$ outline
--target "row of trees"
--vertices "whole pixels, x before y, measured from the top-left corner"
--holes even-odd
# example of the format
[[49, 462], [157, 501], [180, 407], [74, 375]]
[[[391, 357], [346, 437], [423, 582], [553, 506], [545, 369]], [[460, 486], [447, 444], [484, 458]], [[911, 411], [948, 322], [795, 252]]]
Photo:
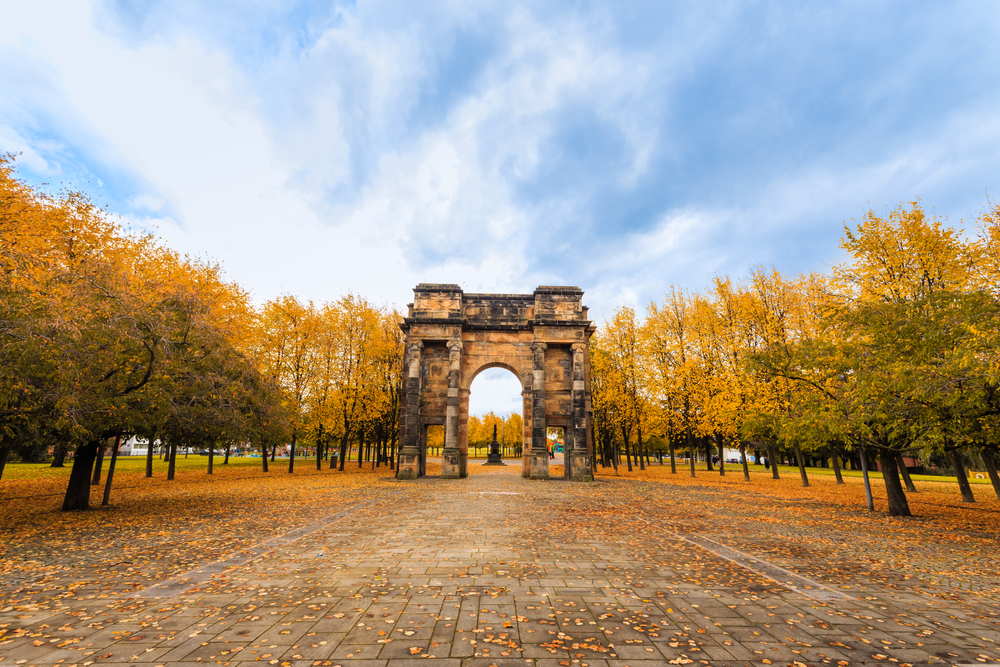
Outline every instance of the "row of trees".
[[[492, 443], [494, 427], [497, 431], [497, 439], [501, 447], [501, 455], [506, 458], [520, 456], [522, 452], [523, 432], [523, 421], [521, 415], [513, 412], [505, 416], [496, 415], [492, 410], [482, 415], [470, 415], [467, 422], [468, 434], [468, 446], [474, 457], [479, 456], [481, 450], [487, 450]], [[444, 448], [445, 430], [444, 425], [432, 425], [427, 427], [427, 448], [429, 454], [440, 455]]]
[[[317, 470], [327, 457], [343, 471], [351, 442], [358, 442], [358, 465], [362, 465], [366, 457], [377, 467], [383, 463], [393, 467], [397, 445], [397, 423], [401, 394], [400, 374], [403, 354], [403, 336], [398, 312], [374, 306], [365, 299], [350, 295], [319, 306], [286, 296], [265, 303], [258, 320], [260, 329], [255, 355], [264, 374], [275, 379], [282, 388], [288, 413], [291, 445], [288, 471], [294, 470], [296, 448], [300, 442], [307, 442], [315, 452]], [[331, 448], [339, 449], [338, 456], [330, 456]]]
[[841, 461], [878, 459], [893, 516], [910, 514], [903, 485], [915, 491], [902, 460], [904, 454], [949, 464], [956, 472], [964, 501], [974, 501], [965, 470], [967, 463], [983, 464], [1000, 496], [995, 458], [1000, 437], [1000, 363], [997, 341], [1000, 312], [1000, 207], [993, 206], [978, 218], [973, 230], [955, 229], [926, 214], [917, 202], [878, 215], [872, 211], [846, 229], [841, 245], [848, 258], [826, 275], [785, 276], [772, 269], [758, 268], [742, 281], [720, 276], [703, 294], [672, 288], [639, 319], [632, 308], [620, 308], [592, 339], [594, 429], [600, 461], [615, 465], [624, 451], [626, 465], [647, 465], [649, 433], [668, 447], [673, 467], [675, 445], [689, 450], [693, 475], [696, 449], [704, 448], [709, 468], [717, 450], [723, 475], [723, 447], [756, 450], [776, 462], [786, 457], [798, 464], [804, 485], [808, 485], [805, 466], [808, 459], [831, 460], [839, 482]]
[[[111, 452], [104, 502], [108, 500], [117, 445], [129, 434], [167, 445], [168, 479], [173, 479], [177, 447], [214, 450], [248, 442], [265, 453], [291, 441], [290, 471], [294, 470], [294, 446], [305, 439], [316, 448], [318, 466], [332, 442], [339, 443], [341, 467], [351, 439], [377, 444], [377, 460], [392, 461], [403, 342], [396, 313], [350, 295], [319, 307], [287, 296], [255, 308], [245, 290], [224, 278], [218, 264], [177, 255], [152, 235], [127, 232], [79, 192], [52, 194], [30, 186], [16, 177], [13, 156], [0, 156], [0, 477], [11, 452], [29, 460], [52, 450], [56, 467], [72, 454], [72, 466], [63, 509], [87, 509], [91, 485], [98, 482], [105, 449]], [[146, 475], [152, 476], [153, 447], [147, 448]]]
[[513, 412], [505, 416], [496, 415], [492, 410], [480, 416], [470, 415], [468, 419], [468, 441], [470, 449], [477, 452], [481, 449], [487, 449], [492, 442], [494, 426], [497, 430], [497, 438], [501, 446], [501, 454], [505, 457], [516, 457], [522, 455], [523, 441], [523, 421], [521, 413]]

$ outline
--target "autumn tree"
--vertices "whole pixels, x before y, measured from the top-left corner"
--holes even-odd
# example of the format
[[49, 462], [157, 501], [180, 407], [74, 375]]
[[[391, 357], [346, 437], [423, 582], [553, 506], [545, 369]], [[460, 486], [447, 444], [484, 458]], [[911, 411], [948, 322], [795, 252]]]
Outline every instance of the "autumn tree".
[[[247, 405], [254, 388], [264, 386], [254, 378], [256, 366], [240, 349], [241, 328], [250, 320], [245, 294], [221, 278], [219, 267], [178, 257], [150, 235], [129, 233], [77, 192], [48, 195], [17, 180], [10, 157], [0, 158], [0, 352], [3, 387], [0, 391], [0, 470], [13, 439], [59, 437], [74, 456], [63, 506], [66, 510], [89, 508], [90, 485], [101, 477], [96, 464], [107, 442], [120, 443], [124, 435], [186, 422], [189, 437], [236, 432], [254, 426]], [[106, 503], [113, 473], [109, 470]]]
[[[647, 309], [647, 316], [642, 331], [644, 354], [652, 382], [652, 394], [659, 401], [660, 407], [671, 410], [671, 417], [665, 421], [682, 433], [685, 446], [689, 450], [691, 476], [695, 477], [695, 434], [700, 427], [701, 407], [697, 402], [700, 394], [698, 390], [703, 368], [699, 366], [695, 345], [693, 308], [688, 295], [676, 288], [672, 288], [666, 293], [662, 304], [651, 302]], [[673, 470], [673, 453], [671, 456]]]
[[[298, 439], [304, 431], [309, 405], [310, 396], [314, 389], [317, 368], [316, 341], [319, 324], [316, 310], [311, 302], [304, 303], [289, 294], [266, 303], [261, 312], [263, 343], [260, 358], [264, 365], [264, 372], [272, 376], [285, 390], [286, 401], [290, 412], [293, 416], [291, 441], [289, 451], [289, 473], [293, 472]], [[279, 444], [272, 442], [272, 448]]]

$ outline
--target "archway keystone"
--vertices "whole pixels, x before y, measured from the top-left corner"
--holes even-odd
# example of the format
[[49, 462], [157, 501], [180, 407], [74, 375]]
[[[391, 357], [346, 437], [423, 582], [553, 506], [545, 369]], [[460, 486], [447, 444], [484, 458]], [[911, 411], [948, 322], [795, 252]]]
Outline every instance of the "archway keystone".
[[531, 294], [466, 294], [458, 285], [420, 283], [414, 290], [414, 300], [401, 327], [406, 337], [403, 377], [404, 398], [400, 412], [399, 427], [401, 447], [397, 469], [398, 479], [415, 479], [426, 474], [426, 428], [430, 425], [445, 425], [442, 478], [462, 478], [468, 475], [468, 415], [470, 386], [475, 376], [485, 368], [504, 367], [521, 379], [523, 403], [523, 476], [538, 479], [549, 478], [546, 427], [555, 426], [565, 428], [565, 478], [576, 481], [592, 481], [593, 449], [590, 425], [591, 410], [589, 341], [596, 328], [587, 318], [587, 308], [582, 305], [582, 291], [577, 287], [541, 286]]

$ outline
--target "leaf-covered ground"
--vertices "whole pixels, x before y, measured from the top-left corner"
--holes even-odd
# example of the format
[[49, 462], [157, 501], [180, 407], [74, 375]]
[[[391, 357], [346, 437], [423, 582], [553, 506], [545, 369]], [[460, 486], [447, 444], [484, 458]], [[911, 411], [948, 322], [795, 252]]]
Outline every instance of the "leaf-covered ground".
[[745, 483], [733, 469], [726, 476], [700, 471], [696, 479], [666, 466], [615, 476], [602, 471], [592, 485], [521, 479], [519, 462], [496, 468], [470, 462], [468, 479], [397, 482], [385, 469], [338, 472], [301, 462], [294, 476], [280, 462], [266, 476], [254, 467], [220, 467], [211, 478], [202, 469], [178, 473], [178, 481], [147, 480], [132, 472], [118, 477], [111, 507], [71, 515], [58, 512], [59, 498], [23, 492], [50, 488], [45, 478], [19, 492], [35, 498], [0, 500], [0, 664], [81, 666], [109, 662], [142, 665], [250, 663], [295, 666], [445, 665], [951, 664], [1000, 660], [1000, 575], [996, 571], [998, 503], [985, 497], [973, 506], [962, 505], [953, 488], [917, 484], [921, 492], [909, 496], [916, 518], [894, 519], [864, 507], [863, 489], [852, 481], [841, 487], [813, 478], [813, 486], [803, 489], [797, 477], [774, 481], [762, 474]]

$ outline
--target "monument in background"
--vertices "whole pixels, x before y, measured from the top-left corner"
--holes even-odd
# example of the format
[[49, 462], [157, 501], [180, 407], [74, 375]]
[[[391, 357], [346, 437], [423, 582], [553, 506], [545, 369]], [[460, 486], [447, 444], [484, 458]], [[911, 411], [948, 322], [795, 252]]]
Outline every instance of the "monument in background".
[[403, 400], [399, 419], [400, 447], [396, 478], [413, 480], [426, 474], [427, 426], [444, 425], [442, 478], [459, 478], [468, 476], [468, 411], [471, 382], [484, 369], [500, 367], [511, 371], [521, 381], [524, 429], [522, 475], [534, 479], [549, 479], [546, 428], [564, 428], [564, 477], [576, 481], [593, 481], [593, 447], [590, 424], [591, 410], [589, 339], [597, 329], [587, 318], [587, 308], [582, 305], [582, 291], [577, 287], [541, 286], [531, 294], [465, 294], [458, 285], [420, 283], [414, 290], [414, 300], [401, 327], [406, 336], [403, 366]]

